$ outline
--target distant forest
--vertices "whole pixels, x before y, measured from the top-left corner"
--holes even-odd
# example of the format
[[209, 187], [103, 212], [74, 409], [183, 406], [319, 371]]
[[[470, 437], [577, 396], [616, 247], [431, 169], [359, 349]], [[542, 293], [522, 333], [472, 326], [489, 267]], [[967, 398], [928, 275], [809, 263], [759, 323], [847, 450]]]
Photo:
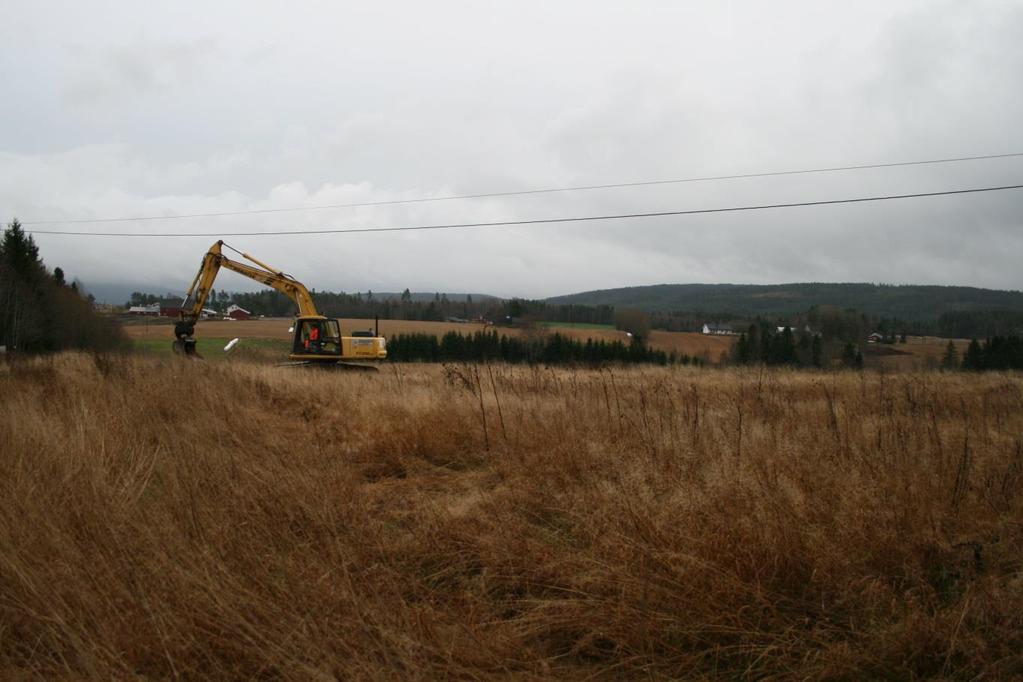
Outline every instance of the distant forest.
[[747, 319], [759, 316], [770, 317], [799, 314], [815, 306], [829, 305], [844, 309], [854, 309], [873, 317], [898, 319], [913, 322], [935, 321], [944, 314], [995, 310], [1023, 313], [1023, 292], [952, 286], [896, 285], [857, 283], [797, 283], [776, 285], [696, 284], [668, 284], [593, 291], [547, 299], [550, 304], [602, 305], [637, 308], [658, 313], [685, 311], [696, 313], [726, 313]]
[[[323, 314], [335, 317], [397, 319], [431, 321], [484, 319], [499, 324], [525, 325], [548, 322], [615, 325], [624, 310], [644, 312], [649, 328], [673, 331], [699, 331], [706, 322], [730, 323], [737, 331], [759, 323], [819, 328], [841, 319], [839, 338], [858, 339], [873, 331], [888, 335], [932, 335], [954, 338], [985, 338], [1023, 333], [1023, 293], [960, 287], [870, 285], [866, 284], [799, 284], [770, 286], [734, 285], [665, 285], [603, 291], [542, 300], [502, 299], [485, 296], [410, 293], [393, 294], [312, 292], [317, 306]], [[234, 303], [257, 315], [289, 316], [295, 313], [291, 299], [270, 289], [257, 292], [212, 291], [208, 305], [222, 311]], [[179, 306], [181, 298], [136, 292], [126, 304], [135, 305], [157, 302]]]
[[[430, 295], [414, 294], [406, 290], [400, 295], [375, 295], [371, 292], [353, 294], [316, 291], [311, 292], [318, 310], [324, 315], [342, 318], [372, 318], [429, 321], [443, 321], [454, 318], [468, 320], [484, 319], [498, 323], [545, 322], [566, 322], [613, 325], [615, 321], [615, 309], [610, 306], [557, 305], [535, 300], [464, 296], [454, 299], [440, 292]], [[290, 298], [274, 290], [267, 289], [256, 292], [240, 292], [212, 291], [206, 305], [222, 311], [233, 303], [257, 315], [284, 317], [295, 314], [295, 307]], [[159, 303], [170, 306], [179, 306], [182, 298], [168, 293], [163, 297], [135, 291], [125, 306]]]

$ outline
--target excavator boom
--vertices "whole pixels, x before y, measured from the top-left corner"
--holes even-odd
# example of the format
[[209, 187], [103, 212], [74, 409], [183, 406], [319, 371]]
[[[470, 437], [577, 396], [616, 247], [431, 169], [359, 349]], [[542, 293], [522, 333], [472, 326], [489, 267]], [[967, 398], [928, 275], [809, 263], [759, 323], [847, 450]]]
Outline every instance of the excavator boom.
[[261, 267], [256, 267], [230, 259], [222, 254], [223, 240], [215, 243], [205, 255], [199, 270], [187, 292], [182, 308], [182, 318], [189, 320], [193, 323], [199, 319], [214, 282], [222, 266], [280, 291], [291, 298], [296, 305], [300, 316], [320, 316], [305, 285], [290, 276], [265, 264], [246, 253], [240, 255]]

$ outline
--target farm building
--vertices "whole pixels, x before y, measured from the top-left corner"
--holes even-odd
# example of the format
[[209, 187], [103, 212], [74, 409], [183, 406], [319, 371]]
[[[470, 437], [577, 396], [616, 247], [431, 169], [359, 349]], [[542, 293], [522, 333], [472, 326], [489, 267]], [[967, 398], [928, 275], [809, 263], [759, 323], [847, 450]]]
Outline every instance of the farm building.
[[251, 312], [244, 309], [239, 306], [233, 304], [227, 308], [226, 315], [231, 318], [237, 320], [247, 320], [251, 318]]
[[139, 306], [131, 306], [127, 312], [130, 315], [145, 316], [159, 316], [161, 312], [161, 308], [159, 304], [151, 304], [153, 305]]
[[730, 325], [714, 323], [704, 323], [702, 330], [702, 334], [713, 335], [732, 335], [735, 333]]
[[162, 317], [178, 317], [182, 311], [181, 306], [161, 306], [158, 314]]
[[804, 333], [813, 336], [819, 335], [819, 332], [814, 331], [809, 325], [805, 325], [801, 328], [794, 326], [778, 326], [776, 329], [779, 334], [783, 333], [786, 328], [790, 329], [794, 335], [795, 334]]
[[885, 338], [883, 335], [877, 332], [874, 332], [867, 336], [867, 343], [876, 343], [883, 342]]

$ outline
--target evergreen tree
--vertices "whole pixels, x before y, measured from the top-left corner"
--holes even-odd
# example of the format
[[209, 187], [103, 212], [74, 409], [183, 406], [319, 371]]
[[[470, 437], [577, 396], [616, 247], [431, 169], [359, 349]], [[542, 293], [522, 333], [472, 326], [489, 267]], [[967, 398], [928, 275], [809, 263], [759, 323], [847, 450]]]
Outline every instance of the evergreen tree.
[[761, 362], [763, 358], [761, 350], [761, 344], [758, 325], [752, 323], [748, 329], [748, 343], [749, 347], [748, 354], [748, 364], [755, 364]]
[[10, 224], [0, 240], [0, 343], [10, 351], [41, 352], [73, 348], [96, 350], [111, 350], [125, 346], [126, 342], [116, 322], [97, 316], [90, 302], [79, 295], [77, 282], [68, 287], [62, 270], [58, 267], [51, 275], [45, 268], [33, 239], [22, 230], [16, 219]]
[[811, 365], [818, 368], [823, 368], [823, 344], [821, 336], [818, 333], [813, 335], [811, 350]]
[[973, 371], [979, 371], [984, 369], [984, 356], [982, 348], [978, 340], [974, 337], [971, 341], [964, 356], [961, 369]]
[[518, 298], [514, 298], [507, 302], [505, 306], [506, 312], [506, 316], [513, 318], [521, 317], [525, 311], [524, 301]]
[[758, 356], [758, 361], [768, 365], [772, 362], [772, 343], [773, 337], [771, 325], [761, 321], [759, 335], [760, 340]]
[[750, 364], [751, 360], [750, 355], [750, 345], [746, 333], [741, 333], [735, 347], [734, 356], [735, 361], [737, 364], [744, 365]]
[[44, 271], [44, 267], [39, 255], [38, 248], [31, 235], [26, 235], [17, 219], [14, 219], [9, 225], [0, 242], [0, 256], [15, 275], [25, 280], [31, 281], [37, 279]]
[[791, 327], [787, 326], [783, 330], [781, 334], [776, 335], [776, 339], [774, 351], [774, 364], [785, 365], [793, 365], [797, 363], [795, 340]]
[[958, 352], [953, 341], [949, 340], [940, 365], [942, 369], [948, 371], [957, 370], [959, 367]]
[[857, 345], [851, 341], [850, 341], [845, 344], [843, 351], [842, 358], [844, 366], [851, 368], [861, 368], [863, 364], [862, 355]]

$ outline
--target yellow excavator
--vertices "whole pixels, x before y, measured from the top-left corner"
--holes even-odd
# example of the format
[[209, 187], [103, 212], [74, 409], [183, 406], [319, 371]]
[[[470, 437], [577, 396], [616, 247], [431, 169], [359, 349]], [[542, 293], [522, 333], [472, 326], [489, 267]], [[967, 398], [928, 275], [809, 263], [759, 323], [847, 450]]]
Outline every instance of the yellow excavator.
[[[202, 315], [203, 308], [219, 270], [223, 267], [267, 285], [289, 296], [297, 306], [298, 314], [293, 324], [294, 338], [289, 358], [295, 365], [339, 366], [363, 369], [375, 369], [372, 365], [356, 364], [349, 361], [381, 360], [387, 358], [385, 338], [371, 334], [342, 337], [339, 320], [319, 315], [308, 289], [293, 277], [227, 245], [222, 240], [216, 242], [204, 256], [199, 271], [185, 295], [179, 320], [175, 324], [174, 351], [186, 356], [196, 358], [195, 325]], [[228, 258], [221, 252], [224, 247], [238, 253], [257, 267]]]

